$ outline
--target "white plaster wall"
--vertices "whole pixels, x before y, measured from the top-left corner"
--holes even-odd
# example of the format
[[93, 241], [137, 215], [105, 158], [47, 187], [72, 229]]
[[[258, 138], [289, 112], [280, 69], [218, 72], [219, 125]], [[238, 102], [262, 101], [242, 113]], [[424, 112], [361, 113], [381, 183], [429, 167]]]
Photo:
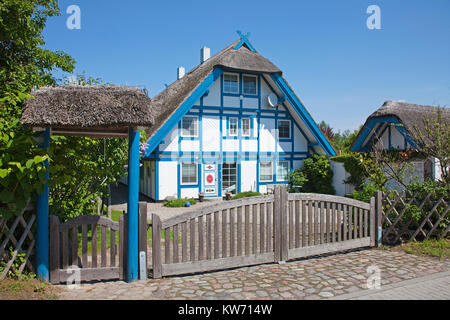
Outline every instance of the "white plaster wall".
[[232, 107], [239, 108], [240, 106], [240, 99], [239, 97], [225, 96], [223, 98], [223, 103], [224, 107]]
[[263, 109], [267, 109], [274, 110], [274, 108], [269, 105], [267, 100], [267, 96], [273, 92], [267, 85], [265, 81], [261, 81], [261, 108]]
[[169, 134], [165, 137], [164, 136], [163, 142], [160, 146], [160, 151], [178, 151], [178, 128], [177, 126], [171, 130]]
[[219, 151], [220, 141], [221, 138], [220, 133], [220, 118], [211, 116], [202, 116], [202, 129], [203, 133], [202, 136], [202, 140], [203, 146], [202, 144], [203, 151]]
[[159, 188], [159, 200], [163, 200], [169, 196], [177, 197], [177, 161], [165, 161], [158, 163], [159, 167], [159, 179], [158, 184]]
[[354, 188], [353, 186], [349, 184], [345, 184], [344, 182], [350, 175], [351, 174], [347, 173], [344, 167], [343, 163], [332, 161], [330, 161], [330, 165], [333, 172], [333, 179], [332, 184], [336, 192], [336, 195], [340, 196], [344, 196], [349, 193], [353, 192]]
[[291, 123], [291, 125], [294, 125], [294, 151], [297, 152], [307, 152], [308, 148], [307, 147], [307, 141], [303, 135], [294, 123]]
[[189, 152], [200, 151], [200, 145], [199, 140], [183, 140], [182, 139], [180, 148], [182, 152]]
[[204, 96], [203, 99], [203, 105], [206, 106], [220, 106], [220, 98], [221, 94], [220, 89], [220, 77], [219, 79], [215, 81], [211, 87], [210, 87], [208, 96]]
[[292, 143], [290, 142], [277, 142], [277, 152], [291, 152], [292, 150]]
[[224, 139], [222, 143], [222, 150], [225, 152], [235, 152], [239, 151], [239, 140], [235, 139]]
[[253, 140], [248, 139], [250, 140], [242, 140], [242, 151], [245, 152], [257, 152], [257, 140], [251, 139]]
[[274, 152], [275, 150], [275, 139], [276, 137], [274, 136], [275, 132], [270, 130], [274, 130], [275, 126], [275, 120], [273, 119], [261, 119], [260, 128], [260, 152]]
[[181, 198], [198, 198], [199, 189], [194, 187], [192, 188], [181, 188]]
[[258, 108], [258, 98], [244, 98], [243, 101], [243, 108]]
[[293, 163], [293, 168], [294, 170], [298, 170], [302, 168], [300, 167], [303, 167], [303, 160], [294, 160]]
[[391, 127], [391, 144], [392, 148], [400, 149], [404, 149], [404, 138], [402, 134], [394, 127]]
[[245, 192], [246, 191], [255, 191], [256, 189], [256, 170], [257, 162], [255, 161], [241, 161], [241, 191]]

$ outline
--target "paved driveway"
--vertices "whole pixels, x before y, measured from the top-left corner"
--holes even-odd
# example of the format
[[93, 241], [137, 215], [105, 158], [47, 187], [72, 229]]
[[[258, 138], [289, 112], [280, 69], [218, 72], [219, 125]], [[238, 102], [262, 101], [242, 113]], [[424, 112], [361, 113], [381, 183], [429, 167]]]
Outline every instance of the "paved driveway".
[[[369, 294], [380, 293], [383, 288], [394, 289], [390, 286], [414, 279], [412, 290], [419, 288], [423, 282], [420, 278], [432, 275], [437, 275], [433, 283], [427, 286], [429, 290], [438, 291], [443, 282], [439, 273], [450, 272], [450, 260], [441, 261], [430, 257], [420, 257], [397, 251], [376, 249], [361, 250], [288, 262], [284, 264], [270, 264], [194, 275], [173, 277], [129, 283], [121, 281], [87, 284], [82, 284], [79, 289], [68, 289], [63, 285], [60, 299], [209, 299], [218, 300], [241, 299], [318, 299], [335, 298], [352, 299]], [[381, 289], [368, 290], [368, 284], [376, 284], [376, 278], [379, 273]], [[412, 296], [408, 290], [395, 293], [396, 297], [407, 298]]]

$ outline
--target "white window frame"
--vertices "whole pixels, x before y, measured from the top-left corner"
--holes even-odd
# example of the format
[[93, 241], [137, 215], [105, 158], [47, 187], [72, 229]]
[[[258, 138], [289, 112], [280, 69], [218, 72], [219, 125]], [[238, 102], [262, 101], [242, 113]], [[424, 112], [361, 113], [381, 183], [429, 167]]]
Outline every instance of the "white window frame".
[[[259, 166], [259, 177], [258, 177], [260, 182], [272, 182], [273, 180], [273, 161], [260, 161]], [[271, 178], [267, 180], [262, 179], [261, 176], [262, 172], [261, 168], [261, 164], [263, 164], [264, 163], [270, 163], [271, 175], [270, 173]]]
[[[289, 174], [290, 168], [290, 161], [288, 160], [280, 160], [278, 161], [277, 162], [277, 170], [276, 177], [277, 181], [287, 181], [287, 175]], [[287, 163], [287, 172], [286, 177], [280, 177], [279, 175], [278, 168], [281, 166], [278, 164], [283, 163], [281, 162]]]
[[[228, 118], [228, 126], [227, 130], [228, 132], [228, 136], [232, 136], [233, 137], [238, 136], [239, 128], [239, 118], [235, 117], [232, 117]], [[231, 122], [232, 120], [236, 120], [236, 130], [235, 134], [232, 134], [230, 128]]]
[[[183, 185], [197, 185], [198, 183], [198, 164], [193, 162], [182, 162], [180, 166], [180, 184]], [[188, 182], [190, 183], [183, 182], [183, 165], [194, 165], [195, 171], [195, 182]]]
[[[239, 74], [231, 73], [224, 73], [223, 76], [223, 92], [226, 93], [239, 94], [239, 89], [240, 83]], [[232, 76], [237, 78], [237, 91], [226, 91], [225, 84], [225, 76]]]
[[[279, 118], [277, 126], [278, 130], [278, 138], [281, 139], [290, 139], [291, 137], [291, 125], [292, 125], [290, 120], [280, 119]], [[282, 137], [281, 138], [279, 129], [280, 125], [280, 122], [287, 122], [289, 125], [289, 131], [288, 129], [289, 136], [287, 137]]]
[[[189, 138], [189, 137], [193, 138], [197, 138], [199, 135], [199, 120], [198, 116], [184, 116], [181, 121], [181, 137], [184, 137]], [[191, 118], [195, 119], [196, 131], [195, 129], [196, 134], [194, 135], [186, 134], [187, 130], [184, 130], [183, 126], [183, 122], [185, 119], [186, 118]]]
[[[242, 131], [241, 135], [244, 137], [250, 137], [251, 135], [251, 123], [252, 119], [250, 118], [242, 118], [241, 121], [241, 133]], [[244, 120], [248, 120], [248, 133], [244, 133]]]
[[[254, 96], [258, 95], [258, 77], [255, 75], [247, 74], [243, 74], [242, 77], [242, 81], [243, 85], [242, 86], [243, 94], [248, 95], [254, 95]], [[246, 93], [245, 90], [245, 84], [244, 77], [250, 77], [255, 78], [255, 93]]]

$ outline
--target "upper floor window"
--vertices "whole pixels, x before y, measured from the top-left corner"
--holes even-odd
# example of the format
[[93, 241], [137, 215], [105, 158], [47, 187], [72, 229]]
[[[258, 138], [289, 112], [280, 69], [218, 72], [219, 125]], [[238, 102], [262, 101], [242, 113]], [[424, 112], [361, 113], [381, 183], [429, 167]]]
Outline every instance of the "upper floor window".
[[252, 75], [244, 75], [243, 78], [243, 92], [244, 94], [255, 95], [257, 94], [257, 77]]
[[290, 138], [290, 131], [291, 133], [290, 126], [290, 121], [288, 120], [279, 120], [278, 123], [278, 130], [279, 138]]
[[182, 133], [181, 131], [181, 136], [184, 137], [198, 137], [198, 130], [199, 132], [198, 125], [198, 117], [192, 116], [184, 116], [182, 120], [181, 127]]
[[250, 118], [242, 118], [242, 136], [249, 137], [251, 134], [251, 122]]
[[228, 129], [228, 135], [231, 136], [237, 136], [238, 134], [238, 118], [229, 118]]
[[237, 74], [224, 74], [223, 79], [223, 92], [228, 93], [239, 93], [239, 79]]

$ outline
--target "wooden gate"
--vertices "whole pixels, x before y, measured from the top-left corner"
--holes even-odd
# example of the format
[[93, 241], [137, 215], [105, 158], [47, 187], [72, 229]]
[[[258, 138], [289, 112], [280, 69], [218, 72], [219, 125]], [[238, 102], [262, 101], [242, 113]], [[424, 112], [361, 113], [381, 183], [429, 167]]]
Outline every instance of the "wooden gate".
[[126, 215], [121, 216], [119, 223], [107, 218], [95, 215], [85, 215], [70, 220], [61, 224], [56, 216], [50, 216], [50, 279], [51, 283], [55, 283], [66, 282], [75, 272], [79, 272], [81, 281], [124, 279], [124, 271], [126, 255], [125, 251], [126, 245], [125, 240], [125, 227]]
[[371, 204], [336, 196], [316, 194], [287, 194], [285, 187], [277, 187], [274, 195], [246, 198], [231, 201], [189, 212], [164, 220], [157, 214], [152, 214], [152, 252], [153, 278], [165, 276], [225, 269], [281, 261], [314, 255], [376, 245], [375, 210], [375, 200], [371, 198]]

